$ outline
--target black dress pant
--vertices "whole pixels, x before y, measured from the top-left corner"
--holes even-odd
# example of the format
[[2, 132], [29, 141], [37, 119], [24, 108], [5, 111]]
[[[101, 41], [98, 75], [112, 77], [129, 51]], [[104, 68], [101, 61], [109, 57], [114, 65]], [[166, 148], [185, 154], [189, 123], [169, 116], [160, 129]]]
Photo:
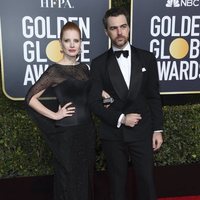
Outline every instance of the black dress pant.
[[139, 140], [136, 140], [132, 142], [127, 142], [115, 140], [116, 141], [106, 140], [102, 140], [102, 145], [105, 156], [107, 161], [108, 171], [110, 179], [111, 187], [111, 194], [112, 200], [127, 200], [126, 189], [127, 177], [128, 165], [128, 161], [129, 157], [131, 158], [136, 176], [137, 192], [137, 200], [156, 200], [153, 176], [153, 156], [152, 141], [151, 137], [150, 137]]

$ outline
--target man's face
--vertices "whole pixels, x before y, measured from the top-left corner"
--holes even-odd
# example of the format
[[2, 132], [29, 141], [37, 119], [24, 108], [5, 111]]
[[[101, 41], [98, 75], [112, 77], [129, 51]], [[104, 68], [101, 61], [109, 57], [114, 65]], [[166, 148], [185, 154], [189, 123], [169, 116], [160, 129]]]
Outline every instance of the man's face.
[[107, 28], [106, 32], [107, 36], [111, 39], [112, 44], [116, 47], [121, 49], [125, 46], [128, 41], [129, 37], [129, 33], [130, 29], [127, 21], [125, 16], [123, 15], [118, 15], [120, 16], [113, 17], [113, 16], [108, 18], [107, 21]]

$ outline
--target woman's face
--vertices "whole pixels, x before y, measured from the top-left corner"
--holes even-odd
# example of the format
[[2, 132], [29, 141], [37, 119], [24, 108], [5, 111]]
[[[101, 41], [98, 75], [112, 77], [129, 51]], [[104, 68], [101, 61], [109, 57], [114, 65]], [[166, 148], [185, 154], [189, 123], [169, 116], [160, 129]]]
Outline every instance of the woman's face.
[[60, 42], [61, 42], [62, 50], [63, 48], [63, 53], [68, 56], [73, 57], [78, 56], [76, 55], [80, 52], [81, 42], [80, 35], [78, 31], [77, 30], [69, 29], [70, 30], [66, 30], [63, 32], [63, 36]]

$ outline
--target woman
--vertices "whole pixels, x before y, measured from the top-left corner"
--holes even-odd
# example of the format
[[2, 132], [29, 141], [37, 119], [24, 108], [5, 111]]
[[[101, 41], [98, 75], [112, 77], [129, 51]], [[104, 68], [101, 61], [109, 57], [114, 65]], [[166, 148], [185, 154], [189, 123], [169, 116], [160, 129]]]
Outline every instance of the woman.
[[[89, 111], [87, 98], [90, 85], [88, 66], [86, 64], [77, 62], [77, 57], [80, 52], [81, 42], [81, 33], [79, 28], [74, 22], [68, 22], [61, 28], [60, 41], [63, 53], [63, 59], [58, 62], [53, 64], [45, 71], [37, 82], [32, 86], [27, 94], [26, 99], [27, 104], [32, 108], [32, 114], [36, 120], [40, 129], [41, 129], [49, 146], [53, 153], [55, 174], [54, 179], [54, 200], [88, 200], [93, 199], [93, 191], [92, 186], [94, 157], [95, 135], [90, 113]], [[58, 101], [59, 106], [57, 110], [45, 105], [39, 98], [48, 88], [52, 88]]]

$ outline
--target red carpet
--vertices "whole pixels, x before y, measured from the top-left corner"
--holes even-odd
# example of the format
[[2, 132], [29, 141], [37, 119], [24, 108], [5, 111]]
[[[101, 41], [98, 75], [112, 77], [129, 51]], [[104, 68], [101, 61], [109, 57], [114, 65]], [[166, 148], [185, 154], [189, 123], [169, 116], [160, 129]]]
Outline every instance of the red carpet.
[[200, 200], [200, 196], [185, 196], [183, 197], [175, 197], [163, 198], [159, 198], [159, 200]]

